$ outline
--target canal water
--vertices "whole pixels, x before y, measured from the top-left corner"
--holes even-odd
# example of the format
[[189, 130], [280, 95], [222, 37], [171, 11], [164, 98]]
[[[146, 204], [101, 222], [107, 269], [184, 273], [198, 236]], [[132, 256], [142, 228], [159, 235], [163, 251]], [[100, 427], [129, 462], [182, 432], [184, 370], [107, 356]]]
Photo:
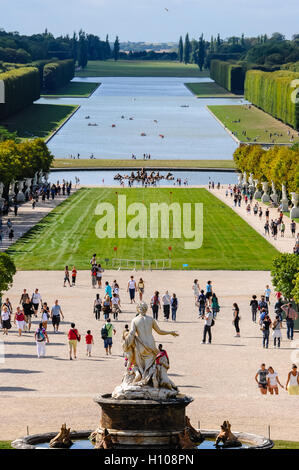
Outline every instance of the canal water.
[[[79, 153], [81, 158], [88, 158], [93, 154], [95, 158], [130, 159], [133, 154], [142, 159], [143, 154], [150, 154], [152, 160], [157, 159], [231, 159], [237, 144], [207, 110], [206, 106], [211, 104], [236, 105], [242, 103], [243, 99], [197, 99], [184, 84], [188, 82], [210, 82], [210, 78], [103, 77], [74, 80], [93, 82], [102, 82], [101, 86], [88, 98], [39, 99], [38, 103], [67, 104], [79, 104], [80, 108], [48, 143], [49, 148], [56, 158], [69, 158]], [[98, 124], [93, 126], [87, 124]]]

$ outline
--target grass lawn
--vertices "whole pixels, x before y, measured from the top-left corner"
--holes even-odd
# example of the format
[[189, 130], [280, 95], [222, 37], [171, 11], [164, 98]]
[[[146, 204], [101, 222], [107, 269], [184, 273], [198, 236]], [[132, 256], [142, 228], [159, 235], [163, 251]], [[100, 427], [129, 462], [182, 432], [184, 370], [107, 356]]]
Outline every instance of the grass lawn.
[[149, 160], [135, 160], [113, 159], [54, 159], [52, 166], [54, 168], [99, 168], [109, 168], [113, 169], [118, 168], [130, 168], [143, 167], [150, 168], [154, 167], [159, 168], [177, 168], [181, 169], [196, 168], [212, 168], [235, 169], [236, 167], [233, 160]]
[[11, 441], [0, 441], [0, 450], [5, 449], [12, 449], [11, 445]]
[[[18, 270], [50, 270], [63, 269], [65, 265], [74, 265], [79, 269], [88, 269], [88, 263], [92, 253], [97, 253], [97, 259], [101, 259], [104, 266], [111, 267], [111, 261], [107, 264], [102, 260], [115, 258], [144, 260], [153, 259], [168, 259], [170, 254], [172, 261], [172, 269], [183, 269], [182, 264], [189, 264], [187, 269], [208, 270], [270, 270], [271, 261], [279, 252], [271, 245], [230, 208], [204, 189], [182, 188], [143, 188], [82, 188], [55, 209], [18, 241], [6, 251], [13, 257]], [[147, 232], [149, 233], [150, 221], [150, 203], [196, 203], [203, 203], [203, 246], [198, 249], [184, 249], [185, 238], [172, 238], [173, 217], [170, 220], [170, 238], [120, 238], [96, 238], [95, 227], [101, 217], [95, 214], [95, 209], [99, 202], [111, 203], [116, 209], [116, 237], [118, 232], [118, 222], [117, 209], [118, 195], [127, 195], [127, 206], [137, 201], [145, 204], [147, 208]], [[194, 206], [192, 212], [192, 230], [194, 227]], [[127, 223], [134, 217], [127, 215]], [[118, 247], [117, 256], [114, 251], [114, 246]], [[167, 247], [172, 246], [171, 254]]]
[[11, 132], [16, 131], [19, 137], [23, 139], [37, 137], [43, 138], [45, 139], [50, 136], [53, 131], [63, 123], [78, 106], [72, 105], [40, 104], [32, 104], [16, 114], [0, 122], [0, 124], [6, 127]]
[[299, 442], [291, 441], [287, 441], [275, 440], [274, 442], [275, 444], [273, 448], [274, 449], [299, 449]]
[[172, 61], [134, 61], [120, 60], [115, 62], [114, 60], [109, 60], [107, 61], [89, 61], [85, 69], [76, 71], [76, 76], [79, 77], [132, 77], [202, 77], [209, 76], [209, 71], [204, 71], [201, 72], [197, 65], [191, 64], [187, 64], [187, 65]]
[[43, 94], [40, 96], [47, 98], [88, 98], [102, 83], [79, 82], [69, 82], [68, 84], [56, 90], [51, 93]]
[[[235, 105], [221, 106], [213, 105], [208, 107], [219, 120], [232, 132], [237, 132], [236, 136], [240, 141], [249, 142], [254, 142], [255, 138], [257, 143], [272, 143], [273, 138], [276, 143], [290, 143], [290, 137], [287, 133], [289, 129], [292, 136], [292, 133], [294, 136], [294, 142], [299, 142], [298, 132], [261, 110], [253, 106], [249, 109], [246, 105]], [[246, 136], [242, 135], [242, 131], [246, 130]], [[280, 135], [278, 137], [273, 135], [275, 133]], [[272, 133], [272, 137], [270, 138], [270, 133]], [[240, 122], [233, 122], [240, 120]]]
[[186, 83], [185, 86], [195, 95], [199, 98], [228, 98], [233, 97], [237, 98], [241, 95], [236, 95], [223, 88], [215, 82], [208, 82], [204, 83]]

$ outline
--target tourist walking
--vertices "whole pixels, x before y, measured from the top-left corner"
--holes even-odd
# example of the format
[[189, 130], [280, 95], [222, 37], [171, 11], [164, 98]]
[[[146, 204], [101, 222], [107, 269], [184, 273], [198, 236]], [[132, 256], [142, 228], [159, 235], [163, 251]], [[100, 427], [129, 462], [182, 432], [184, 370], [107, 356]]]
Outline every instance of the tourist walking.
[[251, 310], [252, 314], [252, 320], [255, 324], [256, 322], [256, 318], [258, 307], [257, 295], [253, 295], [251, 300], [250, 303]]
[[100, 313], [102, 309], [102, 301], [99, 294], [96, 294], [96, 298], [94, 302], [94, 312], [96, 320], [99, 320], [100, 318]]
[[49, 339], [46, 330], [43, 326], [42, 322], [41, 322], [35, 333], [35, 339], [37, 347], [37, 354], [38, 358], [43, 357], [45, 357], [46, 351], [46, 340], [48, 344], [49, 343]]
[[112, 345], [113, 343], [112, 338], [114, 333], [114, 335], [116, 334], [116, 330], [111, 322], [110, 318], [108, 318], [106, 322], [101, 331], [101, 335], [103, 340], [104, 340], [104, 346], [106, 353], [106, 355], [110, 354], [111, 356]]
[[140, 278], [138, 282], [138, 287], [139, 299], [141, 302], [143, 297], [144, 291], [144, 286], [145, 288], [144, 282], [142, 278]]
[[215, 293], [213, 293], [212, 296], [212, 301], [211, 305], [214, 319], [216, 318], [217, 314], [220, 310], [220, 305], [219, 307], [218, 299]]
[[61, 322], [61, 316], [64, 321], [64, 316], [61, 308], [59, 304], [58, 305], [58, 300], [55, 300], [54, 306], [51, 309], [51, 314], [52, 324], [54, 329], [54, 333], [58, 332], [59, 328], [60, 320]]
[[165, 293], [162, 297], [163, 308], [164, 320], [166, 321], [170, 320], [169, 319], [170, 312], [171, 298], [167, 289]]
[[205, 314], [205, 312], [207, 301], [206, 297], [204, 293], [204, 291], [202, 288], [200, 295], [198, 296], [198, 300], [199, 314], [198, 318], [203, 318]]
[[195, 279], [192, 287], [193, 292], [195, 300], [195, 305], [197, 301], [200, 294], [200, 285], [199, 287], [198, 279]]
[[172, 317], [172, 321], [176, 321], [176, 314], [178, 307], [178, 301], [177, 297], [175, 293], [173, 293], [171, 300], [171, 305]]
[[136, 281], [134, 280], [134, 276], [131, 276], [129, 282], [128, 280], [127, 292], [129, 292], [130, 298], [130, 304], [135, 303], [135, 299], [136, 285]]
[[276, 348], [276, 344], [279, 349], [281, 344], [282, 335], [281, 331], [282, 325], [281, 319], [279, 314], [277, 314], [272, 326], [273, 330], [272, 337], [273, 335], [274, 344], [274, 348]]
[[97, 282], [97, 271], [98, 269], [96, 264], [93, 264], [91, 270], [91, 275], [92, 287], [95, 288], [96, 288]]
[[237, 304], [238, 303], [233, 303], [233, 324], [235, 327], [236, 333], [235, 337], [240, 337], [240, 332], [239, 323], [240, 321], [239, 308]]
[[151, 299], [151, 306], [153, 314], [153, 318], [156, 320], [158, 320], [158, 312], [159, 308], [161, 309], [160, 299], [159, 297], [159, 293], [160, 292], [156, 291], [155, 292]]
[[69, 350], [70, 360], [72, 360], [72, 352], [75, 360], [77, 358], [76, 354], [77, 350], [77, 343], [80, 342], [81, 338], [81, 337], [78, 331], [75, 327], [75, 323], [71, 323], [71, 327], [68, 333]]
[[292, 308], [292, 303], [288, 303], [284, 305], [280, 308], [285, 312], [287, 328], [287, 338], [291, 340], [293, 340], [294, 330], [294, 322], [298, 317], [297, 313], [293, 307]]
[[267, 394], [268, 382], [267, 377], [269, 373], [268, 369], [266, 369], [265, 363], [262, 363], [259, 370], [257, 372], [255, 376], [255, 381], [256, 381], [261, 392], [261, 394], [265, 395]]
[[105, 284], [105, 296], [107, 296], [107, 294], [110, 298], [111, 301], [112, 295], [112, 289], [108, 281], [106, 281]]
[[212, 289], [212, 282], [210, 281], [208, 281], [206, 287], [206, 298], [208, 302], [209, 306], [211, 306], [211, 301], [213, 292]]
[[108, 319], [110, 314], [112, 310], [112, 305], [110, 296], [107, 294], [106, 294], [103, 301], [103, 311], [104, 319], [106, 320]]
[[278, 395], [279, 391], [278, 389], [278, 385], [280, 385], [281, 388], [284, 388], [282, 384], [280, 383], [277, 372], [276, 373], [271, 365], [268, 369], [267, 381], [269, 393], [272, 395], [273, 395], [275, 391], [275, 395]]
[[212, 336], [211, 329], [214, 323], [213, 316], [213, 314], [209, 306], [206, 309], [206, 313], [204, 317], [205, 321], [203, 335], [203, 339], [201, 343], [201, 344], [205, 344], [206, 342], [206, 335], [208, 334], [209, 339], [208, 341], [210, 345], [212, 341]]
[[23, 309], [27, 326], [27, 330], [29, 333], [31, 329], [32, 319], [32, 315], [34, 315], [33, 307], [32, 303], [28, 297], [23, 305]]
[[86, 355], [89, 357], [91, 357], [92, 345], [94, 344], [93, 335], [91, 335], [91, 330], [87, 330], [87, 333], [85, 337], [86, 345]]
[[40, 303], [42, 307], [42, 299], [38, 289], [36, 288], [33, 294], [32, 295], [31, 302], [32, 302], [35, 314], [35, 317], [37, 317], [38, 310], [39, 304]]
[[68, 266], [65, 266], [64, 277], [64, 283], [63, 287], [66, 287], [66, 282], [68, 282], [70, 288], [71, 286], [70, 279], [70, 275]]
[[271, 289], [270, 290], [269, 285], [266, 285], [265, 294], [264, 292], [265, 296], [265, 301], [268, 302], [266, 303], [270, 305], [270, 301]]
[[102, 274], [104, 271], [102, 267], [101, 268], [101, 264], [98, 264], [97, 268], [96, 279], [97, 277], [98, 288], [101, 288], [102, 286]]
[[268, 348], [269, 343], [269, 339], [270, 327], [272, 323], [272, 322], [267, 312], [265, 315], [264, 321], [263, 319], [261, 329], [263, 333], [263, 348]]
[[25, 317], [23, 311], [18, 306], [14, 317], [14, 324], [16, 324], [18, 331], [19, 336], [23, 335], [22, 334], [22, 332], [25, 328]]
[[111, 300], [112, 308], [113, 318], [114, 320], [118, 320], [118, 314], [122, 312], [121, 311], [119, 304], [119, 298], [117, 294], [115, 293], [114, 293]]
[[72, 271], [72, 286], [75, 286], [76, 283], [77, 271], [75, 267], [76, 266], [73, 266]]
[[24, 308], [25, 303], [28, 298], [29, 300], [29, 294], [28, 294], [26, 289], [24, 289], [22, 294], [21, 295], [20, 302], [19, 302], [22, 306]]
[[2, 310], [1, 311], [1, 322], [3, 330], [3, 335], [8, 335], [8, 330], [11, 329], [11, 315], [9, 310], [7, 306], [4, 306]]
[[49, 308], [46, 302], [44, 302], [41, 309], [41, 317], [42, 325], [45, 330], [47, 330], [47, 323], [50, 317], [50, 313]]
[[288, 390], [288, 394], [291, 395], [299, 395], [299, 375], [298, 373], [296, 364], [294, 364], [292, 365], [292, 369], [288, 374], [288, 376], [285, 389]]

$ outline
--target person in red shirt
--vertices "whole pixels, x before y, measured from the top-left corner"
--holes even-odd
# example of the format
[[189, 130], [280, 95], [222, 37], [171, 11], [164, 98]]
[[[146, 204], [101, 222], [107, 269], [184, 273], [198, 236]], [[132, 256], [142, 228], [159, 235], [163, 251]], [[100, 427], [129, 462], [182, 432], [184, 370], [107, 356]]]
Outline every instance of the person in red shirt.
[[94, 344], [93, 337], [93, 335], [91, 335], [91, 330], [88, 330], [86, 336], [85, 335], [86, 345], [86, 355], [90, 357], [91, 357], [91, 354], [92, 344]]
[[76, 281], [77, 271], [75, 267], [76, 266], [73, 266], [72, 273], [72, 286], [75, 286]]
[[72, 360], [72, 349], [74, 352], [74, 359], [76, 359], [76, 353], [78, 340], [80, 343], [81, 337], [78, 331], [75, 327], [75, 323], [71, 323], [71, 328], [68, 333], [69, 346], [70, 360]]
[[25, 317], [23, 311], [19, 308], [21, 307], [17, 307], [17, 310], [15, 314], [14, 321], [18, 328], [19, 336], [21, 336], [23, 329], [24, 331], [25, 325]]

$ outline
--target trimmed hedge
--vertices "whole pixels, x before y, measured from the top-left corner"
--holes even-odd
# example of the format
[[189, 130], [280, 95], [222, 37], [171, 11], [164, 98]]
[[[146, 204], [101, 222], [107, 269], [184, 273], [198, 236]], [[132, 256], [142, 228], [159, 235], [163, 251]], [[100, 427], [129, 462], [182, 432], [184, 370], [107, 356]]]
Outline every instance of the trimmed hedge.
[[299, 60], [298, 62], [290, 63], [285, 64], [281, 66], [281, 69], [286, 70], [292, 71], [295, 72], [299, 72]]
[[65, 60], [59, 61], [46, 64], [43, 68], [43, 88], [47, 91], [51, 91], [63, 86], [69, 82], [74, 76], [75, 72], [75, 63], [73, 59], [67, 59]]
[[265, 72], [254, 70], [246, 72], [245, 89], [245, 98], [255, 105], [276, 118], [293, 127], [294, 129], [299, 130], [299, 103], [295, 103], [291, 98], [291, 94], [295, 91], [291, 86], [291, 82], [296, 79], [299, 79], [299, 74], [294, 72], [283, 70], [272, 72]]
[[0, 105], [0, 119], [5, 118], [26, 107], [31, 104], [36, 100], [40, 98], [40, 85], [39, 72], [37, 68], [29, 67], [14, 69], [4, 73], [0, 74], [0, 80], [4, 80], [5, 96], [5, 103]]
[[238, 94], [243, 94], [244, 90], [245, 73], [242, 66], [230, 61], [211, 60], [210, 69], [210, 75], [212, 79], [220, 85], [233, 93]]

